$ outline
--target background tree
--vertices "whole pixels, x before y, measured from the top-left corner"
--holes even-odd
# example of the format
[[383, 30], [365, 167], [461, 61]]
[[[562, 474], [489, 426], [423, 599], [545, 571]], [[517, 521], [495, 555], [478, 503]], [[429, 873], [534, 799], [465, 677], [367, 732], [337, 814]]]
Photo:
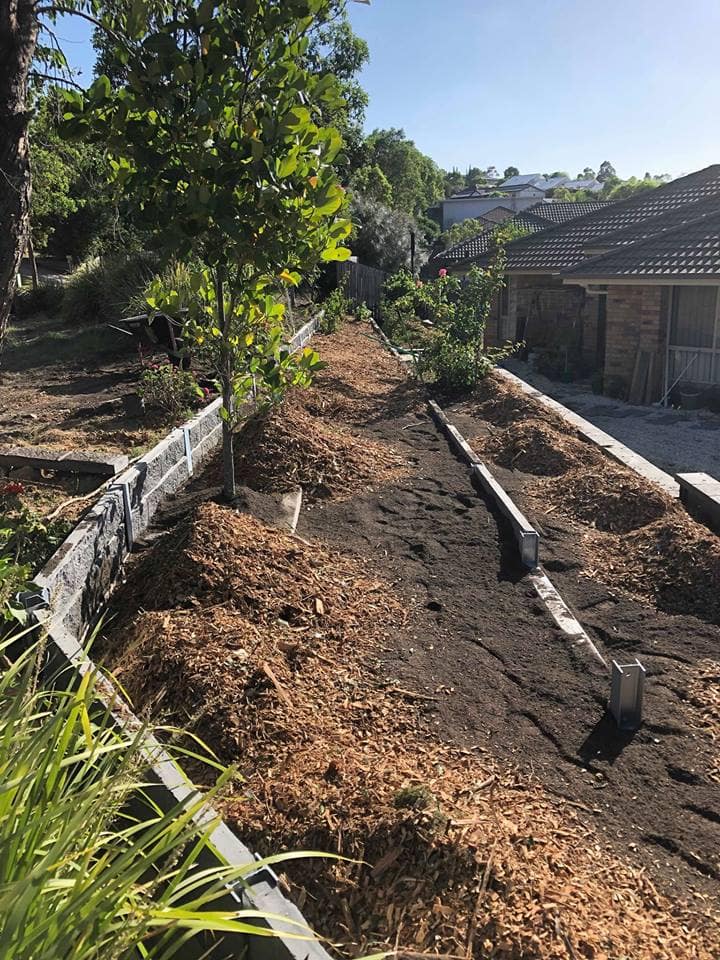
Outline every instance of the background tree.
[[471, 189], [478, 185], [485, 183], [486, 176], [485, 175], [485, 171], [478, 167], [470, 166], [467, 171], [465, 177], [465, 187]]
[[368, 164], [356, 170], [352, 175], [349, 185], [349, 189], [353, 195], [360, 195], [366, 198], [380, 203], [391, 208], [393, 201], [393, 194], [391, 185], [380, 167], [376, 164]]
[[585, 167], [582, 172], [578, 174], [577, 179], [583, 180], [584, 179], [596, 179], [596, 173], [593, 169], [589, 167]]
[[514, 166], [508, 166], [504, 171], [503, 175], [505, 180], [515, 176], [519, 176], [520, 172], [518, 168]]
[[615, 169], [611, 163], [607, 160], [602, 162], [597, 173], [596, 179], [603, 183], [612, 178], [617, 177]]
[[353, 253], [364, 264], [392, 273], [400, 269], [409, 269], [411, 265], [410, 233], [416, 233], [416, 267], [420, 266], [427, 256], [422, 230], [416, 220], [403, 211], [391, 208], [383, 203], [358, 194], [351, 199], [350, 214], [353, 224], [353, 232], [350, 244]]
[[443, 172], [443, 184], [445, 197], [449, 197], [466, 189], [466, 182], [465, 177], [457, 168], [453, 168], [450, 172]]
[[422, 153], [413, 142], [406, 137], [402, 129], [393, 128], [388, 130], [374, 130], [367, 138], [366, 147], [369, 163], [376, 164], [383, 172], [392, 188], [393, 204], [396, 208], [416, 218], [424, 217], [428, 208], [443, 196], [443, 178], [440, 170], [431, 158]]

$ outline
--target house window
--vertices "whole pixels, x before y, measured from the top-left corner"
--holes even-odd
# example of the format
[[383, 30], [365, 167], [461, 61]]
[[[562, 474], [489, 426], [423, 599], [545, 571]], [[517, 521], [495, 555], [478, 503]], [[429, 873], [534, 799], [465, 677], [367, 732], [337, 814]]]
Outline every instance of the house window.
[[720, 287], [709, 286], [677, 286], [673, 288], [668, 349], [668, 370], [671, 381], [678, 380], [700, 384], [720, 384]]

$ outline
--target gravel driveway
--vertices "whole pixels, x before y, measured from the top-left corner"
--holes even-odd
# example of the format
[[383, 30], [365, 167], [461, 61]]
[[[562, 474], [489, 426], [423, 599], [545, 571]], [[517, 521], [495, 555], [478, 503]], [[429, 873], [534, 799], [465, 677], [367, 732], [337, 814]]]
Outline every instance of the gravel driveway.
[[540, 390], [560, 402], [670, 474], [681, 472], [704, 472], [720, 480], [720, 415], [706, 410], [687, 411], [656, 406], [635, 406], [590, 392], [587, 384], [568, 384], [557, 382], [530, 370], [527, 364], [514, 360], [506, 363], [508, 369]]

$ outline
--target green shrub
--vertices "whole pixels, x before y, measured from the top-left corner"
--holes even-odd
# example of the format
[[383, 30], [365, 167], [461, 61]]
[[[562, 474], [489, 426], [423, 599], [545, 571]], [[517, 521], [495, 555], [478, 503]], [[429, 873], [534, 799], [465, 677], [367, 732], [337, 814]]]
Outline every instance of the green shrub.
[[64, 286], [61, 282], [47, 280], [40, 283], [36, 290], [30, 287], [17, 292], [14, 299], [15, 312], [18, 318], [23, 319], [39, 313], [43, 313], [49, 316], [55, 316], [61, 312], [64, 293]]
[[185, 419], [190, 409], [198, 403], [205, 395], [191, 372], [168, 363], [159, 365], [151, 365], [142, 373], [138, 393], [147, 407], [160, 410], [170, 419], [174, 421]]
[[69, 325], [89, 325], [113, 320], [123, 316], [132, 315], [131, 305], [151, 280], [156, 272], [157, 260], [153, 254], [144, 252], [125, 256], [119, 255], [91, 258], [79, 266], [67, 280], [62, 306], [62, 317]]
[[66, 537], [72, 527], [70, 522], [61, 518], [47, 520], [23, 503], [24, 485], [16, 481], [8, 481], [0, 484], [0, 555], [33, 573], [40, 569]]
[[[31, 569], [29, 565], [19, 564], [11, 557], [0, 555], [0, 624], [4, 621], [8, 621], [14, 618], [19, 619], [21, 614], [15, 602], [16, 595], [27, 587], [31, 579]], [[0, 625], [0, 636], [2, 635], [2, 629]]]
[[344, 292], [345, 288], [344, 284], [341, 284], [329, 294], [322, 305], [323, 313], [320, 325], [320, 332], [325, 333], [332, 333], [336, 332], [345, 317], [350, 313], [352, 308], [350, 302], [346, 297]]
[[373, 318], [372, 312], [366, 303], [361, 303], [356, 310], [356, 321], [363, 323], [369, 323]]

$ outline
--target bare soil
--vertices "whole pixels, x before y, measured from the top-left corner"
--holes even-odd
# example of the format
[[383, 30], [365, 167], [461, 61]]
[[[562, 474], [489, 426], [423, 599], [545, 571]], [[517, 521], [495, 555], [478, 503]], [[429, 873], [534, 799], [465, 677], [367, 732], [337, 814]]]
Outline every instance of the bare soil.
[[65, 326], [58, 320], [39, 315], [13, 325], [0, 360], [0, 444], [33, 445], [70, 450], [94, 449], [112, 453], [136, 454], [152, 445], [166, 430], [166, 426], [150, 417], [132, 417], [108, 403], [135, 390], [140, 372], [139, 357], [131, 339], [104, 326], [77, 328]]
[[[290, 890], [312, 923], [350, 954], [380, 946], [471, 957], [711, 958], [720, 950], [716, 917], [719, 843], [717, 654], [720, 629], [692, 617], [671, 616], [578, 573], [585, 561], [572, 524], [549, 509], [544, 560], [607, 656], [641, 657], [650, 672], [645, 725], [634, 735], [619, 735], [605, 713], [609, 682], [606, 674], [566, 644], [526, 582], [505, 524], [478, 494], [425, 413], [424, 396], [363, 326], [347, 324], [335, 337], [318, 338], [317, 346], [329, 365], [312, 391], [298, 399], [308, 411], [354, 433], [361, 454], [377, 444], [403, 464], [403, 472], [346, 496], [341, 488], [309, 492], [297, 539], [215, 503], [181, 506], [166, 521], [169, 532], [137, 558], [114, 604], [118, 614], [103, 650], [140, 707], [194, 726], [247, 777], [224, 803], [242, 838], [262, 852], [311, 847], [339, 852], [368, 864], [313, 862], [288, 866]], [[244, 478], [256, 488], [243, 498], [253, 511], [282, 492], [282, 474], [275, 468]], [[558, 481], [502, 468], [515, 487]], [[483, 422], [465, 411], [464, 433]], [[499, 403], [510, 423], [512, 398]], [[208, 497], [199, 480], [195, 500]]]

